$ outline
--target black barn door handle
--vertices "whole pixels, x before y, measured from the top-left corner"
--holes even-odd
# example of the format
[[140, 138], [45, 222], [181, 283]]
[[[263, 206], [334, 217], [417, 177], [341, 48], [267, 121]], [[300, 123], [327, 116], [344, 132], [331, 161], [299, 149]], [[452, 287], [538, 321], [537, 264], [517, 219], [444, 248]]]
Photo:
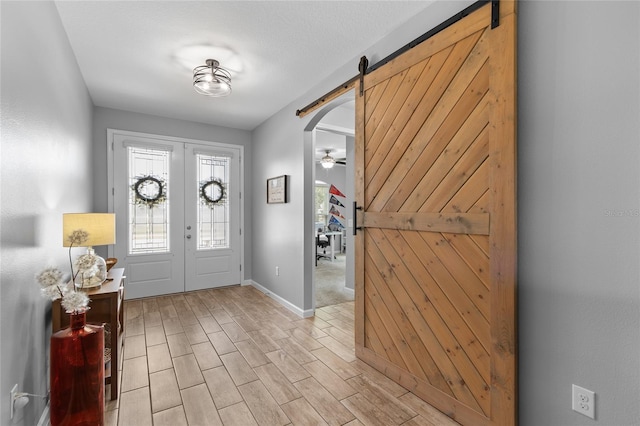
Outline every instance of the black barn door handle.
[[353, 235], [355, 236], [357, 233], [357, 231], [362, 229], [362, 227], [358, 227], [357, 224], [357, 212], [358, 210], [362, 210], [362, 206], [357, 206], [357, 202], [355, 200], [353, 203]]

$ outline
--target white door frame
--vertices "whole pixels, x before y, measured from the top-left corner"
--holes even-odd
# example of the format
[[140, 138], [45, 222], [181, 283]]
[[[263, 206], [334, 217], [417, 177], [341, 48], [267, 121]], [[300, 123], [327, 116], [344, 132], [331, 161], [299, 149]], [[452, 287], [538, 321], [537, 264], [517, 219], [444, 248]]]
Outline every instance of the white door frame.
[[[144, 138], [150, 138], [189, 144], [197, 144], [215, 148], [215, 147], [239, 149], [240, 153], [239, 176], [239, 186], [241, 194], [239, 210], [241, 235], [239, 241], [240, 263], [241, 267], [240, 276], [240, 283], [244, 283], [245, 279], [245, 269], [244, 237], [245, 233], [244, 224], [245, 210], [244, 212], [243, 194], [245, 193], [244, 170], [244, 146], [218, 142], [176, 137], [147, 133], [107, 128], [106, 149], [107, 147], [107, 172], [108, 194], [108, 212], [114, 212], [114, 143], [114, 139], [115, 135], [119, 135]], [[114, 245], [108, 246], [108, 256], [112, 257], [114, 253]]]
[[[353, 93], [356, 89], [351, 90], [333, 100], [316, 112], [303, 131], [303, 140], [305, 147], [305, 167], [309, 167], [310, 174], [305, 174], [305, 190], [304, 227], [305, 231], [304, 244], [305, 249], [304, 276], [304, 289], [305, 299], [303, 312], [305, 317], [313, 316], [316, 308], [316, 273], [315, 258], [316, 254], [315, 203], [315, 186], [316, 174], [315, 151], [316, 147], [315, 134], [316, 128], [323, 118], [333, 109], [351, 100], [349, 93]], [[321, 128], [353, 137], [354, 133], [347, 129], [336, 126], [325, 125], [320, 125]], [[355, 289], [355, 278], [352, 272], [354, 267], [350, 266], [345, 270], [345, 283], [350, 282]], [[347, 214], [347, 241], [351, 240], [352, 227], [349, 223], [349, 214]], [[347, 263], [353, 263], [353, 250], [347, 250]], [[351, 166], [347, 168], [347, 173], [354, 172], [355, 169]], [[350, 213], [350, 205], [346, 209]]]

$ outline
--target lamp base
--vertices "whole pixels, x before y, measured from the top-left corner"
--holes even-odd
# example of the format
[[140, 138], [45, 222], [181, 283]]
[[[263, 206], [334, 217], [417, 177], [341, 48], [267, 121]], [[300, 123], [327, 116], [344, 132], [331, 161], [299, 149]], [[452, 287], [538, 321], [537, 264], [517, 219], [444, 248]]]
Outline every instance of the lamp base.
[[89, 247], [86, 254], [79, 256], [76, 262], [76, 267], [77, 273], [75, 281], [75, 287], [78, 289], [86, 289], [100, 287], [107, 277], [107, 269], [105, 260], [101, 257], [95, 254], [95, 251], [90, 247]]
[[76, 282], [75, 285], [76, 289], [81, 290], [85, 290], [94, 288], [98, 288], [103, 284], [105, 280], [101, 280], [103, 281], [92, 283], [85, 283], [84, 285], [81, 283]]

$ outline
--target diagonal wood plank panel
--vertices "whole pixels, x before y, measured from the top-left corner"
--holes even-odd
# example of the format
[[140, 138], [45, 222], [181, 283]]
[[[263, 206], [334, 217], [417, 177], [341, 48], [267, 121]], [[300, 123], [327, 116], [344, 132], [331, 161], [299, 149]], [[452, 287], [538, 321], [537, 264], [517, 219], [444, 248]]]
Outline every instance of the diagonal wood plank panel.
[[[372, 155], [385, 162], [368, 164], [373, 171], [371, 178], [367, 178], [366, 184], [370, 191], [377, 191], [394, 169], [406, 170], [414, 164], [416, 156], [424, 146], [419, 144], [427, 139], [418, 137], [425, 125], [425, 119], [433, 111], [441, 97], [445, 92], [475, 41], [475, 36], [470, 36], [466, 42], [444, 49], [433, 58], [437, 66], [430, 68], [431, 73], [425, 74], [417, 85], [416, 91], [407, 101], [407, 105], [411, 105], [415, 100], [420, 99], [419, 104], [414, 108], [406, 108], [411, 114], [397, 123], [398, 132], [388, 133], [386, 141], [381, 142], [377, 153], [373, 153], [371, 148], [365, 152], [365, 162], [369, 163], [368, 159]], [[369, 122], [363, 131], [368, 136], [373, 130]], [[410, 146], [415, 139], [417, 143], [415, 146]], [[383, 174], [375, 173], [379, 169]], [[365, 108], [369, 107], [368, 100]], [[402, 162], [400, 157], [404, 154]], [[405, 154], [406, 149], [410, 151]], [[442, 65], [438, 65], [443, 61]]]
[[377, 103], [381, 100], [388, 84], [389, 84], [389, 80], [385, 80], [385, 81], [371, 89], [368, 95], [369, 102], [370, 106], [367, 111], [366, 116], [366, 122], [368, 122], [372, 115], [376, 110]]
[[[429, 295], [432, 300], [434, 292], [441, 291], [451, 304], [450, 308], [445, 303], [442, 309], [449, 308], [448, 313], [459, 315], [485, 351], [489, 353], [491, 340], [489, 322], [483, 314], [481, 310], [458, 282], [427, 242], [425, 237], [426, 233], [414, 233], [401, 231], [404, 239], [418, 255], [425, 269], [431, 277], [422, 277], [423, 286], [432, 279], [436, 287], [429, 286]], [[456, 326], [463, 328], [462, 323]]]
[[[449, 200], [455, 196], [459, 188], [474, 177], [475, 171], [488, 155], [488, 133], [486, 129], [486, 122], [480, 117], [484, 109], [470, 117], [476, 119], [467, 121], [467, 123], [481, 123], [475, 126], [470, 125], [460, 129], [459, 133], [462, 137], [453, 139], [441, 152], [420, 182], [413, 187], [407, 189], [408, 197], [397, 211], [442, 211], [442, 208], [435, 208], [433, 204], [444, 197]], [[488, 178], [483, 183], [476, 182], [484, 187], [476, 189], [483, 190], [488, 190]], [[453, 187], [452, 182], [457, 178], [459, 184]], [[472, 197], [477, 196], [477, 192], [467, 195]], [[473, 163], [475, 167], [471, 170], [469, 162]], [[479, 129], [480, 133], [476, 134]]]
[[381, 114], [378, 122], [370, 122], [370, 126], [373, 130], [368, 147], [370, 152], [375, 152], [382, 141], [389, 141], [386, 135], [402, 109], [410, 108], [412, 103], [408, 98], [410, 96], [414, 97], [422, 91], [415, 88], [416, 82], [424, 80], [421, 76], [425, 69], [425, 66], [430, 62], [428, 59], [406, 70], [406, 73], [401, 73], [397, 76], [405, 76], [396, 92], [391, 94], [385, 99], [392, 99], [384, 112], [376, 110], [375, 112]]
[[[377, 133], [373, 136], [379, 135], [385, 139], [381, 141], [373, 141], [367, 152], [367, 164], [374, 172], [367, 176], [367, 185], [374, 189], [377, 184], [374, 180], [376, 175], [375, 171], [383, 167], [382, 176], [386, 176], [389, 172], [388, 168], [392, 168], [402, 152], [398, 150], [391, 151], [388, 146], [380, 147], [381, 143], [388, 144], [395, 140], [412, 139], [407, 135], [418, 130], [420, 124], [418, 120], [413, 125], [406, 125], [413, 116], [416, 110], [422, 110], [430, 108], [428, 102], [434, 103], [431, 96], [425, 98], [425, 93], [432, 93], [438, 89], [432, 87], [436, 78], [452, 50], [452, 46], [439, 52], [429, 59], [425, 68], [419, 78], [416, 87], [412, 90], [388, 129], [384, 132]], [[443, 83], [440, 87], [446, 87]], [[368, 107], [371, 102], [367, 101]]]
[[[409, 175], [424, 173], [429, 166], [417, 162], [424, 150], [434, 141], [433, 137], [463, 94], [470, 83], [468, 73], [472, 79], [483, 64], [478, 60], [470, 60], [478, 56], [468, 56], [478, 44], [481, 33], [477, 33], [456, 44], [446, 62], [437, 75], [438, 81], [430, 85], [430, 90], [424, 94], [423, 100], [405, 126], [403, 131], [397, 140], [389, 140], [386, 144], [382, 144], [391, 155], [386, 161], [390, 163], [384, 169], [389, 175], [381, 175], [382, 168], [377, 174], [374, 184], [366, 186], [367, 202], [371, 210], [380, 211], [389, 196], [397, 191], [400, 183]], [[365, 128], [365, 138], [374, 129], [369, 122]], [[373, 192], [378, 199], [378, 205], [374, 204]], [[435, 150], [443, 146], [441, 144], [431, 148]], [[376, 108], [380, 110], [380, 102]], [[389, 150], [390, 145], [394, 148]]]
[[[435, 163], [449, 152], [464, 152], [465, 145], [456, 144], [450, 145], [455, 134], [462, 133], [461, 137], [456, 138], [456, 141], [464, 141], [467, 145], [470, 141], [465, 132], [477, 130], [474, 128], [463, 128], [466, 123], [471, 123], [467, 126], [477, 126], [477, 121], [481, 120], [482, 108], [474, 114], [475, 109], [487, 90], [485, 80], [487, 76], [487, 68], [483, 67], [481, 73], [471, 82], [447, 117], [441, 124], [439, 128], [431, 138], [429, 145], [422, 151], [416, 162], [410, 171], [412, 176], [416, 176], [415, 180], [421, 176], [418, 165], [426, 165], [426, 171], [433, 171], [437, 173], [439, 169]], [[409, 181], [404, 180], [391, 199], [384, 208], [388, 210], [398, 210], [405, 200], [421, 186], [417, 186], [413, 178]], [[418, 192], [418, 198], [428, 197], [429, 193]], [[411, 211], [413, 208], [410, 203], [407, 207], [403, 205], [402, 209]], [[403, 194], [402, 198], [397, 194]]]
[[356, 200], [363, 208], [356, 245], [356, 355], [463, 424], [480, 425], [507, 425], [516, 423], [515, 406], [515, 165], [515, 3], [502, 0], [500, 27], [490, 28], [491, 3], [484, 6], [413, 49], [364, 77], [364, 97], [356, 97]]
[[464, 351], [487, 383], [489, 382], [489, 355], [487, 350], [480, 342], [481, 338], [488, 339], [489, 334], [488, 323], [484, 323], [485, 329], [471, 327], [471, 325], [479, 325], [475, 322], [468, 322], [465, 314], [457, 309], [455, 303], [455, 295], [449, 290], [452, 286], [442, 289], [437, 280], [431, 274], [428, 266], [431, 261], [421, 244], [412, 244], [411, 237], [416, 234], [403, 231], [396, 231], [394, 238], [405, 242], [398, 242], [394, 247], [413, 277], [404, 281], [404, 286], [413, 295], [417, 307], [426, 318], [434, 318], [435, 322], [439, 320], [435, 315], [444, 321], [458, 343], [460, 347], [454, 349]]
[[[392, 352], [404, 359], [416, 357], [422, 369], [427, 371], [427, 378], [430, 384], [446, 393], [451, 390], [455, 398], [488, 414], [490, 400], [488, 392], [490, 375], [489, 360], [485, 347], [490, 345], [489, 328], [478, 307], [473, 305], [466, 291], [450, 274], [446, 267], [440, 266], [440, 274], [433, 265], [429, 268], [441, 282], [433, 281], [430, 288], [423, 292], [424, 278], [422, 283], [413, 278], [411, 272], [416, 267], [416, 263], [404, 264], [405, 256], [399, 257], [394, 250], [403, 251], [402, 243], [398, 249], [386, 238], [372, 232], [371, 242], [366, 249], [370, 256], [368, 269], [374, 278], [366, 280], [367, 294], [374, 294], [372, 303], [366, 312], [384, 313], [384, 327], [390, 337], [387, 343], [386, 353]], [[427, 248], [416, 246], [424, 262], [440, 262], [435, 254], [431, 260], [425, 255]], [[419, 308], [411, 303], [417, 294], [422, 294], [421, 302], [426, 299], [429, 303], [421, 303]], [[422, 375], [416, 366], [407, 369], [418, 377]], [[444, 382], [432, 379], [440, 378], [439, 371], [444, 375]], [[483, 332], [477, 327], [481, 324], [485, 324]], [[446, 296], [445, 291], [449, 294], [454, 303]], [[440, 313], [434, 306], [439, 303]], [[396, 278], [384, 280], [383, 276]], [[459, 311], [464, 305], [469, 309]], [[433, 357], [427, 354], [434, 352]]]
[[[420, 285], [420, 277], [413, 275], [409, 265], [405, 263], [405, 258], [399, 255], [399, 251], [404, 250], [405, 244], [399, 232], [390, 230], [372, 232], [372, 237], [380, 251], [380, 255], [377, 259], [378, 263], [385, 262], [392, 268], [395, 279], [388, 280], [389, 290], [397, 301], [398, 305], [396, 309], [409, 320], [415, 330], [415, 334], [410, 337], [424, 343], [425, 347], [434, 352], [434, 361], [440, 370], [448, 372], [450, 379], [468, 388], [472, 395], [479, 395], [479, 403], [483, 404], [483, 410], [487, 411], [489, 402], [487, 390], [488, 388], [486, 379], [489, 375], [488, 363], [481, 367], [485, 377], [477, 370], [479, 365], [475, 365], [468, 354], [464, 349], [466, 341], [476, 339], [468, 330], [457, 330], [458, 336], [454, 335], [451, 329], [429, 302], [417, 304], [413, 300], [418, 295], [424, 294]], [[411, 348], [415, 351], [416, 346], [422, 352], [422, 347], [417, 342]]]
[[380, 99], [366, 124], [372, 128], [377, 128], [384, 117], [391, 104], [393, 97], [396, 95], [403, 85], [407, 72], [406, 70], [390, 78], [384, 90], [380, 94]]

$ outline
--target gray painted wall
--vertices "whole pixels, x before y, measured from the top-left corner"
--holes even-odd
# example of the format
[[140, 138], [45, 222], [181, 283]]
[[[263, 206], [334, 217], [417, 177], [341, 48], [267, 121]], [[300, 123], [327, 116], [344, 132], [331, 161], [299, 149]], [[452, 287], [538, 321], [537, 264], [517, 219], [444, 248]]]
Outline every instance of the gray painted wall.
[[354, 132], [355, 124], [355, 102], [353, 99], [355, 95], [354, 91], [352, 91], [343, 95], [344, 98], [351, 99], [347, 103], [337, 106], [332, 110], [323, 118], [321, 123], [342, 128], [351, 130], [352, 134]]
[[[0, 425], [10, 425], [9, 393], [14, 383], [19, 385], [19, 391], [43, 395], [48, 392], [49, 338], [51, 332], [50, 303], [41, 297], [34, 276], [47, 266], [55, 266], [69, 274], [67, 251], [62, 245], [62, 213], [91, 211], [92, 170], [91, 165], [92, 148], [91, 143], [92, 104], [53, 2], [4, 2], [0, 3], [1, 23], [1, 117], [0, 202], [0, 304], [1, 316]], [[35, 425], [44, 409], [44, 400], [32, 396], [28, 405], [14, 418], [15, 424]]]
[[[249, 279], [251, 275], [252, 254], [251, 235], [252, 189], [251, 185], [252, 163], [251, 132], [247, 131], [149, 115], [100, 107], [95, 107], [94, 112], [93, 141], [94, 151], [93, 166], [95, 177], [93, 188], [94, 196], [94, 206], [97, 211], [107, 211], [108, 194], [107, 175], [107, 128], [176, 137], [244, 146], [244, 178], [245, 188], [242, 200], [244, 204], [244, 221], [243, 228], [245, 260], [243, 267], [245, 279]], [[96, 247], [98, 254], [106, 256], [106, 250], [103, 246], [101, 253]]]
[[[253, 131], [253, 156], [259, 160], [254, 161], [252, 187], [254, 188], [253, 199], [252, 225], [254, 254], [252, 268], [252, 280], [300, 309], [311, 309], [311, 294], [308, 295], [308, 304], [303, 303], [303, 267], [305, 255], [304, 206], [305, 184], [312, 185], [311, 173], [307, 170], [309, 177], [305, 183], [304, 169], [303, 121], [288, 121], [289, 115], [295, 117], [295, 109], [288, 111], [281, 111], [278, 115], [281, 119], [270, 119]], [[266, 204], [266, 179], [281, 175], [288, 175], [289, 202], [280, 204]], [[298, 129], [292, 129], [279, 123], [282, 121], [293, 125]], [[313, 153], [309, 147], [308, 158], [312, 165]], [[276, 276], [275, 267], [279, 267], [280, 273]], [[307, 233], [313, 233], [312, 226]]]
[[[640, 273], [640, 225], [638, 213], [640, 206], [640, 2], [520, 2], [519, 21], [519, 189], [519, 218], [520, 416], [522, 425], [640, 425]], [[596, 391], [597, 422], [571, 411], [571, 383]]]

